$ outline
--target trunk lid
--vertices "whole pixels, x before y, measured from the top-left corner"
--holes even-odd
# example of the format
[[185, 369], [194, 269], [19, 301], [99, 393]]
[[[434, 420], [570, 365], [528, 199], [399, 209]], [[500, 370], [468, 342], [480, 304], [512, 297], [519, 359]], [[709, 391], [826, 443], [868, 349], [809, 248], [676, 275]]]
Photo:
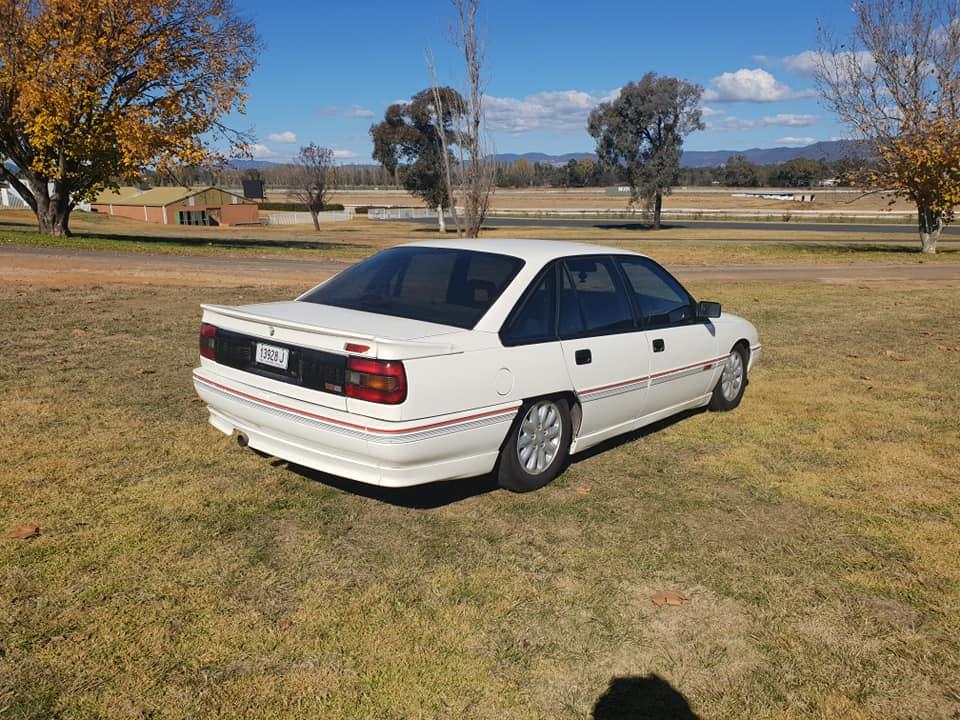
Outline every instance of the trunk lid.
[[[217, 326], [216, 362], [224, 368], [224, 374], [271, 392], [287, 395], [332, 408], [347, 410], [347, 399], [344, 392], [347, 355], [386, 360], [402, 360], [460, 353], [461, 348], [444, 340], [443, 336], [461, 332], [458, 328], [426, 322], [304, 302], [289, 301], [241, 306], [203, 305], [203, 322]], [[283, 368], [259, 361], [258, 347], [263, 345], [277, 349], [283, 359]]]

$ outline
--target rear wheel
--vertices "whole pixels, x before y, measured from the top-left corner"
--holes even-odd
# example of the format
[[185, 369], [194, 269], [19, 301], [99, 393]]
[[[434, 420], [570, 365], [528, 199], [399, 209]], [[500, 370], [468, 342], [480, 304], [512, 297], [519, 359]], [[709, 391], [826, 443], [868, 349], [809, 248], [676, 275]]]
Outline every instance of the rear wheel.
[[745, 347], [737, 345], [731, 351], [723, 365], [723, 370], [710, 401], [709, 408], [714, 411], [729, 411], [735, 409], [740, 403], [747, 384], [747, 359]]
[[542, 398], [524, 403], [512, 428], [501, 453], [498, 469], [498, 481], [501, 487], [516, 492], [527, 492], [541, 488], [553, 480], [563, 469], [568, 458], [572, 427], [567, 401], [559, 398]]

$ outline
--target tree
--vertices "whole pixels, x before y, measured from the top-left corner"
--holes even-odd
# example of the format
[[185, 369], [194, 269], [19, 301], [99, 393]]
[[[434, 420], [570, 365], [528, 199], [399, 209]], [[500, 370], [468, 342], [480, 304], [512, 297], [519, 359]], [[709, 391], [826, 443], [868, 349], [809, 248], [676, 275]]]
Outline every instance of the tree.
[[[464, 117], [465, 102], [457, 91], [449, 87], [425, 89], [419, 92], [406, 103], [396, 103], [388, 107], [383, 121], [370, 127], [374, 147], [372, 157], [392, 174], [397, 174], [405, 188], [423, 199], [429, 208], [437, 208], [439, 225], [444, 229], [443, 210], [451, 206], [451, 197], [444, 175], [444, 149], [456, 143], [455, 125]], [[435, 93], [439, 94], [440, 102], [435, 99]]]
[[723, 168], [722, 175], [722, 181], [724, 185], [731, 187], [756, 187], [760, 185], [760, 178], [757, 166], [742, 155], [738, 155], [732, 157], [727, 160]]
[[596, 139], [598, 159], [608, 166], [624, 166], [631, 191], [631, 205], [642, 198], [648, 209], [653, 206], [653, 228], [660, 229], [662, 196], [669, 193], [678, 172], [684, 137], [692, 131], [704, 128], [699, 104], [703, 88], [674, 77], [661, 77], [648, 72], [638, 83], [631, 82], [624, 86], [616, 99], [601, 104], [590, 113], [587, 130]]
[[957, 163], [957, 138], [960, 133], [960, 5], [954, 0], [853, 0], [855, 26], [846, 40], [837, 40], [827, 28], [820, 27], [818, 58], [815, 79], [824, 102], [857, 135], [867, 141], [878, 158], [878, 168], [864, 177], [870, 185], [908, 199], [916, 204], [922, 252], [934, 254], [942, 228], [952, 220], [960, 192]]
[[237, 150], [248, 138], [225, 127], [220, 119], [233, 110], [242, 111], [245, 98], [242, 89], [254, 66], [259, 43], [252, 24], [238, 15], [229, 0], [6, 0], [0, 3], [0, 152], [18, 165], [18, 174], [0, 164], [0, 176], [10, 182], [35, 212], [41, 233], [69, 236], [69, 215], [75, 204], [124, 179], [134, 179], [150, 166], [160, 169], [208, 163], [220, 157], [210, 147], [224, 141]]
[[294, 172], [291, 182], [293, 193], [307, 208], [311, 215], [315, 230], [320, 230], [318, 213], [323, 210], [329, 190], [328, 176], [333, 165], [334, 154], [331, 149], [319, 147], [312, 142], [308, 145], [300, 147], [298, 154], [292, 161]]
[[774, 167], [770, 180], [774, 186], [796, 188], [813, 186], [827, 175], [828, 169], [822, 161], [813, 160], [805, 158], [794, 158]]
[[489, 206], [490, 198], [495, 186], [495, 166], [487, 161], [483, 137], [483, 72], [484, 48], [479, 36], [476, 24], [476, 17], [479, 7], [479, 0], [452, 0], [457, 12], [458, 26], [455, 42], [463, 54], [466, 68], [465, 104], [464, 108], [465, 122], [457, 125], [457, 143], [461, 150], [460, 169], [461, 186], [460, 192], [464, 205], [464, 233], [469, 239], [478, 237]]

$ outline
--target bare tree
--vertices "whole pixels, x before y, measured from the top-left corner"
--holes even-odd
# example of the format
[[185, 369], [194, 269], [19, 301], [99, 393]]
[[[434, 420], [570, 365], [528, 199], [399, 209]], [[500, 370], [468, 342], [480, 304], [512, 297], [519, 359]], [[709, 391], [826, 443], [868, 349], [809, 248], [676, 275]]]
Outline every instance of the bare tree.
[[960, 129], [960, 5], [956, 0], [854, 0], [852, 7], [856, 22], [849, 38], [839, 39], [821, 25], [815, 79], [826, 107], [835, 112], [856, 135], [869, 142], [880, 161], [878, 170], [868, 181], [916, 202], [922, 251], [933, 254], [943, 225], [951, 220], [960, 182], [953, 155]]
[[300, 147], [298, 155], [294, 158], [292, 164], [294, 171], [291, 181], [294, 196], [298, 198], [307, 208], [311, 215], [315, 230], [320, 230], [318, 214], [324, 207], [329, 190], [328, 179], [333, 163], [334, 155], [331, 149], [319, 147], [312, 142], [308, 145]]
[[460, 175], [461, 195], [464, 207], [463, 218], [465, 236], [472, 238], [478, 237], [495, 187], [496, 168], [493, 163], [487, 161], [483, 128], [484, 121], [483, 98], [485, 80], [483, 76], [484, 47], [479, 37], [476, 20], [480, 0], [452, 0], [457, 13], [458, 24], [453, 40], [464, 56], [466, 77], [464, 98], [466, 103], [465, 123], [458, 128], [458, 146], [460, 150]]

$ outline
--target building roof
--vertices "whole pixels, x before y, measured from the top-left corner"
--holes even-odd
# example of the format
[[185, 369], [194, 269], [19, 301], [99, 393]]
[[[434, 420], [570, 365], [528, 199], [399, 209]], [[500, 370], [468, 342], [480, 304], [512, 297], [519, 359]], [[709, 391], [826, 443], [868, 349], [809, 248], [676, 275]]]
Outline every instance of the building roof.
[[103, 191], [91, 204], [105, 205], [150, 206], [161, 207], [180, 203], [192, 196], [211, 190], [218, 191], [228, 195], [236, 196], [245, 199], [234, 193], [213, 186], [191, 187], [176, 186], [178, 187], [156, 187], [145, 189], [134, 187], [121, 187], [116, 190], [108, 189]]

